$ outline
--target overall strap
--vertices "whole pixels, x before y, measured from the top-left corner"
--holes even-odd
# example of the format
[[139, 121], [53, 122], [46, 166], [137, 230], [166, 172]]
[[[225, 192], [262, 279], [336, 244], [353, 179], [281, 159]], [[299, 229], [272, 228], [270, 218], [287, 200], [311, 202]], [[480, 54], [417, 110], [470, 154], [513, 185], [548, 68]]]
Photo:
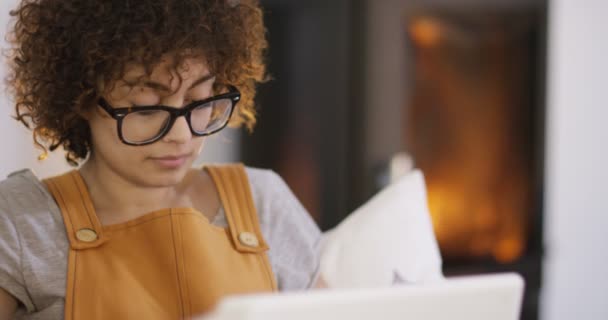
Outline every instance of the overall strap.
[[209, 173], [215, 184], [222, 202], [233, 242], [237, 250], [241, 252], [260, 252], [268, 250], [268, 246], [263, 237], [260, 227], [257, 214], [251, 192], [249, 182], [245, 168], [240, 162], [236, 164], [206, 166], [205, 168]]
[[103, 237], [102, 227], [97, 217], [84, 181], [76, 169], [61, 175], [43, 180], [43, 181], [54, 198], [61, 211], [71, 248], [77, 250], [97, 247], [107, 240]]

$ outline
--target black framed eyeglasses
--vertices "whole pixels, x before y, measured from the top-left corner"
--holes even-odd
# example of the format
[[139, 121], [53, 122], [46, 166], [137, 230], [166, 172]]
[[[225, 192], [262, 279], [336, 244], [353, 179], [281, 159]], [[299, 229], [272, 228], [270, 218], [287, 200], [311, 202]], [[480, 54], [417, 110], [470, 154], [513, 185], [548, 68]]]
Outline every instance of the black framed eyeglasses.
[[185, 117], [193, 136], [208, 136], [221, 130], [227, 125], [240, 98], [240, 92], [233, 86], [228, 86], [229, 92], [201, 100], [192, 102], [182, 108], [178, 108], [160, 105], [150, 106], [119, 107], [113, 108], [104, 98], [99, 98], [98, 103], [109, 115], [117, 121], [118, 135], [122, 142], [128, 145], [139, 146], [153, 143], [164, 137], [171, 129], [177, 119], [181, 116]]

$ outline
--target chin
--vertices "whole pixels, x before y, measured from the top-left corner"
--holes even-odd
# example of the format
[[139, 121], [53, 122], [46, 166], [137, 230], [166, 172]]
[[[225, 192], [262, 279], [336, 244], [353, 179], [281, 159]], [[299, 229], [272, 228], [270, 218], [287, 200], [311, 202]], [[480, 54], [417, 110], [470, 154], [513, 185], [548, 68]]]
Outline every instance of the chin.
[[168, 187], [177, 185], [181, 182], [182, 182], [187, 172], [183, 171], [177, 171], [175, 172], [169, 172], [158, 174], [155, 178], [156, 182], [159, 187]]
[[141, 178], [146, 185], [153, 187], [168, 187], [176, 185], [183, 181], [183, 180], [191, 167], [190, 161], [188, 164], [185, 164], [177, 168], [154, 168], [143, 171]]

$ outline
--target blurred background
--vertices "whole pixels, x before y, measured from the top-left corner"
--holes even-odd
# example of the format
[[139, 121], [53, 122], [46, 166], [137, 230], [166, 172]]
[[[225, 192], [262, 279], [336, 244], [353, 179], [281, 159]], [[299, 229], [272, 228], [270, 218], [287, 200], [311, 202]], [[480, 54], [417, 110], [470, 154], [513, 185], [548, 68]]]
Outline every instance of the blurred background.
[[[608, 108], [602, 107], [608, 73], [607, 2], [600, 0], [308, 0], [263, 0], [270, 44], [269, 70], [274, 80], [259, 88], [259, 123], [253, 134], [231, 128], [211, 138], [198, 163], [236, 161], [278, 171], [324, 231], [331, 228], [400, 173], [415, 165], [425, 172], [432, 218], [444, 261], [446, 276], [516, 270], [526, 278], [526, 291], [521, 319], [608, 319], [608, 280], [603, 271], [608, 261], [608, 252], [600, 247], [608, 240], [607, 167], [608, 161]], [[14, 106], [2, 90], [0, 125], [0, 177], [24, 167], [32, 167], [41, 178], [67, 170], [62, 154], [52, 154], [44, 163], [36, 160], [41, 151], [34, 149], [31, 134], [10, 118]], [[16, 0], [3, 0], [0, 5], [0, 33], [5, 35], [9, 10], [17, 4]], [[5, 74], [5, 66], [0, 64], [0, 73]]]

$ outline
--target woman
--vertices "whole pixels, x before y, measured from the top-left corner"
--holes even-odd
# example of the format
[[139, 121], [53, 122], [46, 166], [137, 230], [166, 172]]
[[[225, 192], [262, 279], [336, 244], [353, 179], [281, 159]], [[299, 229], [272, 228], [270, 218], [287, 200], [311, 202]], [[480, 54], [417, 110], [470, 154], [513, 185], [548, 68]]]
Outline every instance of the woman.
[[253, 104], [256, 84], [265, 80], [263, 54], [267, 46], [261, 11], [256, 1], [198, 0], [112, 1], [105, 0], [24, 0], [11, 14], [15, 20], [12, 36], [11, 75], [8, 80], [16, 102], [16, 118], [33, 130], [35, 142], [46, 151], [62, 147], [68, 161], [79, 169], [41, 182], [29, 169], [13, 173], [0, 184], [0, 319], [108, 319], [140, 318], [151, 319], [189, 318], [209, 311], [222, 296], [235, 293], [304, 289], [316, 284], [318, 228], [282, 180], [271, 171], [243, 167], [239, 165], [190, 168], [204, 146], [205, 138], [229, 125], [253, 128], [256, 119]]

